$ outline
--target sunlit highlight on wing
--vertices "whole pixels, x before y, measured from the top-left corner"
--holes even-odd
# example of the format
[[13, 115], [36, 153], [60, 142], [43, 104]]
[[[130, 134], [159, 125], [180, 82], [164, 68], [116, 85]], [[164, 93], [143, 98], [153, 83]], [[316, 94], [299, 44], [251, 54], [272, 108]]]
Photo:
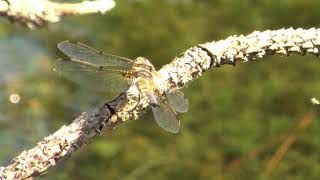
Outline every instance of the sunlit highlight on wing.
[[84, 61], [100, 66], [105, 66], [116, 67], [126, 69], [131, 69], [132, 67], [133, 61], [130, 59], [113, 55], [105, 53], [80, 43], [73, 43], [68, 41], [64, 41], [58, 44], [58, 48], [72, 60], [77, 60]]
[[131, 80], [129, 79], [125, 79], [121, 73], [125, 73], [120, 70], [114, 69], [109, 69], [106, 67], [95, 66], [91, 64], [85, 63], [81, 63], [76, 61], [64, 60], [60, 60], [55, 63], [54, 70], [66, 78], [77, 83], [89, 88], [95, 89], [99, 91], [104, 91], [116, 93], [125, 91], [128, 87]]

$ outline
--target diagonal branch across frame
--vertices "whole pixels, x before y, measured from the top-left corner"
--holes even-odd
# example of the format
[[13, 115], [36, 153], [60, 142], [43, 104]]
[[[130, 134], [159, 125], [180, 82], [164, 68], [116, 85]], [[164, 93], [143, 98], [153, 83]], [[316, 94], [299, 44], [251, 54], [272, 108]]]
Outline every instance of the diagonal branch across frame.
[[[261, 32], [256, 31], [246, 36], [242, 35], [238, 36], [231, 36], [224, 40], [202, 44], [190, 48], [176, 58], [170, 63], [162, 67], [159, 71], [161, 74], [163, 84], [167, 90], [181, 89], [188, 83], [200, 76], [208, 69], [221, 66], [227, 64], [235, 65], [236, 61], [252, 61], [270, 55], [283, 55], [287, 56], [293, 53], [304, 55], [308, 53], [312, 54], [318, 57], [320, 48], [320, 29], [313, 28], [306, 30], [301, 28], [297, 29], [290, 28], [273, 31], [269, 30]], [[89, 143], [91, 139], [100, 134], [102, 129], [110, 131], [114, 129], [118, 124], [123, 123], [121, 115], [121, 111], [122, 107], [132, 103], [128, 95], [132, 94], [130, 87], [127, 91], [119, 95], [115, 100], [108, 102], [90, 114], [83, 113], [73, 121], [70, 125], [61, 127], [58, 131], [38, 142], [36, 146], [31, 149], [23, 151], [20, 155], [13, 159], [10, 164], [5, 167], [0, 167], [0, 180], [5, 179], [31, 179], [45, 173], [49, 167], [53, 166], [63, 159], [70, 156], [81, 147]], [[144, 109], [138, 108], [131, 111], [127, 112], [126, 116], [133, 117], [133, 119], [137, 119]], [[120, 115], [120, 118], [113, 118]]]

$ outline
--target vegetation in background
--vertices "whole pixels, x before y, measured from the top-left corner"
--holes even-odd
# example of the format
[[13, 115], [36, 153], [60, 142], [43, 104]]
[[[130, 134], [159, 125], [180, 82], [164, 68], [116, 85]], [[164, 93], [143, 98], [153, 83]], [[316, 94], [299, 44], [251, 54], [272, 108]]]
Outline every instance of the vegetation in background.
[[[222, 39], [234, 34], [246, 34], [255, 30], [278, 29], [284, 27], [319, 27], [320, 21], [319, 2], [309, 0], [275, 1], [249, 0], [237, 1], [219, 0], [215, 1], [169, 0], [154, 1], [148, 0], [118, 0], [115, 8], [106, 15], [94, 15], [70, 17], [45, 29], [32, 31], [15, 24], [11, 24], [5, 20], [0, 20], [0, 161], [2, 166], [22, 150], [29, 147], [64, 124], [69, 124], [81, 111], [88, 111], [104, 102], [104, 95], [79, 86], [60, 77], [52, 71], [52, 66], [56, 59], [64, 56], [57, 50], [56, 43], [67, 39], [79, 41], [109, 53], [131, 58], [143, 56], [151, 60], [158, 69], [188, 48], [204, 42]], [[268, 162], [282, 142], [272, 139], [281, 139], [296, 126], [296, 122], [310, 111], [309, 99], [320, 92], [318, 75], [320, 63], [316, 57], [290, 56], [292, 57], [269, 57], [257, 62], [242, 63], [235, 67], [223, 67], [210, 70], [183, 90], [189, 101], [190, 111], [181, 115], [182, 131], [176, 135], [168, 133], [157, 126], [153, 119], [152, 114], [148, 113], [138, 120], [121, 126], [111, 134], [104, 134], [63, 163], [50, 170], [42, 179], [213, 179], [261, 179]], [[279, 164], [269, 175], [271, 179], [317, 179], [320, 172], [319, 116], [315, 118], [311, 125], [297, 134], [296, 140]], [[254, 156], [241, 162], [241, 165], [230, 170], [230, 163], [250, 154]], [[14, 93], [21, 95], [21, 101], [17, 104], [11, 104], [7, 97]], [[259, 153], [254, 153], [258, 147], [263, 147]]]

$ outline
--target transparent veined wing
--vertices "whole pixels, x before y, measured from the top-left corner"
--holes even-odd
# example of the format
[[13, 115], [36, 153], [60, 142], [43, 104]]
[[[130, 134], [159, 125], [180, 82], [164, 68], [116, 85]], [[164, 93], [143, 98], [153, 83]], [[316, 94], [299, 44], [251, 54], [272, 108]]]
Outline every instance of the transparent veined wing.
[[177, 112], [183, 113], [188, 111], [188, 101], [184, 96], [184, 95], [181, 91], [177, 90], [175, 91], [166, 93], [166, 97], [168, 102], [171, 107], [172, 108]]
[[176, 113], [171, 108], [168, 104], [161, 99], [159, 98], [157, 98], [158, 104], [158, 106], [152, 106], [152, 110], [154, 115], [155, 120], [159, 126], [167, 131], [174, 133], [178, 133], [180, 129], [180, 122], [178, 118]]
[[114, 68], [99, 66], [94, 65], [86, 62], [70, 60], [58, 60], [54, 66], [54, 71], [68, 79], [89, 88], [94, 89], [100, 91], [104, 91], [113, 93], [117, 93], [124, 92], [128, 87], [131, 80], [124, 78], [124, 73], [127, 73], [123, 70]]
[[108, 54], [85, 45], [78, 42], [77, 43], [73, 43], [68, 41], [63, 41], [58, 44], [58, 48], [72, 60], [78, 60], [83, 61], [94, 64], [100, 66], [104, 66], [117, 67], [125, 69], [131, 69], [133, 61], [130, 59], [113, 55], [109, 54]]

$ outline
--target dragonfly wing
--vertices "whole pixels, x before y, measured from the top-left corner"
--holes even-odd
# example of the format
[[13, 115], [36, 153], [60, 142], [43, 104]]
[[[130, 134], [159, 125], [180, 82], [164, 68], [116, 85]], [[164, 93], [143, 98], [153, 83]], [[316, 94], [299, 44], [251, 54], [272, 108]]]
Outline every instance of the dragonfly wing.
[[67, 41], [63, 41], [58, 44], [58, 48], [72, 60], [78, 60], [83, 61], [94, 64], [99, 66], [103, 66], [120, 67], [126, 69], [131, 69], [133, 61], [130, 59], [113, 55], [105, 53], [80, 43], [74, 43]]
[[166, 93], [166, 95], [169, 105], [176, 111], [182, 113], [187, 112], [188, 108], [188, 101], [184, 96], [184, 95], [181, 91], [177, 90], [175, 91]]
[[54, 70], [55, 71], [60, 74], [66, 78], [79, 84], [84, 85], [84, 87], [93, 88], [96, 90], [101, 90], [113, 93], [118, 93], [123, 92], [129, 87], [130, 80], [123, 77], [121, 73], [125, 73], [119, 70], [113, 69], [107, 67], [97, 66], [87, 63], [83, 63], [80, 61], [63, 60], [59, 60], [55, 63]]
[[154, 115], [155, 120], [159, 126], [167, 131], [174, 133], [178, 133], [180, 129], [180, 122], [178, 118], [176, 113], [171, 108], [168, 104], [159, 98], [157, 99], [158, 103], [158, 106], [152, 106], [152, 108]]

